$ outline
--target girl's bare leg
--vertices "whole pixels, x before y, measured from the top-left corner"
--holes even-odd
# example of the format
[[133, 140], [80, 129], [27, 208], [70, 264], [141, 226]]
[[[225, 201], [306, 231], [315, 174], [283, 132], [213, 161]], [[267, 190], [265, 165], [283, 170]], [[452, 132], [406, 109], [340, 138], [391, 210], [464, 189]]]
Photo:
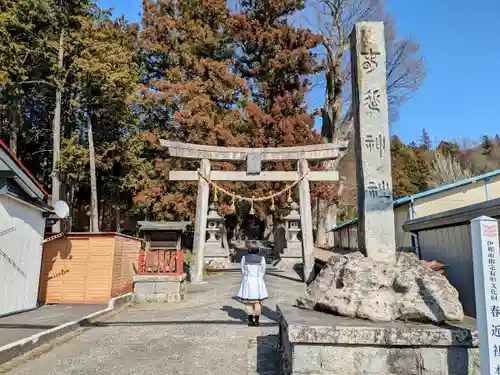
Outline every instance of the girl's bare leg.
[[253, 308], [253, 312], [255, 316], [260, 316], [261, 314], [261, 302], [255, 302]]
[[260, 302], [256, 302], [255, 304], [254, 302], [253, 308], [255, 319], [255, 325], [258, 326], [259, 326], [259, 320], [261, 313], [261, 304]]

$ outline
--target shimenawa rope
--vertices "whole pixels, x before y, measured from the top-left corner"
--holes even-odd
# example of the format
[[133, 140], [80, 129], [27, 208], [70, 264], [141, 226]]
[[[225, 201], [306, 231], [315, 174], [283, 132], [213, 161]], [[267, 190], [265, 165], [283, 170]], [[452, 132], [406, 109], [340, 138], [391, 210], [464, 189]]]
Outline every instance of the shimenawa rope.
[[220, 186], [211, 180], [207, 177], [198, 169], [197, 171], [200, 177], [204, 179], [208, 183], [214, 187], [214, 200], [217, 201], [217, 192], [220, 191], [233, 198], [231, 207], [234, 209], [235, 199], [250, 202], [251, 204], [250, 215], [254, 211], [253, 207], [253, 203], [261, 201], [272, 200], [271, 210], [275, 209], [274, 208], [274, 198], [279, 196], [288, 191], [289, 194], [288, 201], [291, 201], [291, 190], [304, 179], [307, 175], [307, 173], [301, 175], [299, 179], [291, 184], [286, 186], [281, 190], [273, 194], [267, 196], [254, 198], [253, 195], [251, 198], [239, 195], [224, 188]]

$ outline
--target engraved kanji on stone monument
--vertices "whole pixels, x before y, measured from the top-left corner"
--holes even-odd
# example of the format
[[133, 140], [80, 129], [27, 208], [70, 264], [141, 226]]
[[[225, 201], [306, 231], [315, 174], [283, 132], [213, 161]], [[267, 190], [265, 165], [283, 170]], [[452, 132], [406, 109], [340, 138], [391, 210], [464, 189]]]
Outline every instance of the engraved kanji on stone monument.
[[381, 111], [382, 110], [378, 107], [381, 105], [381, 93], [379, 89], [377, 88], [368, 88], [365, 93], [364, 96], [364, 103], [365, 105], [370, 111], [380, 113]]
[[377, 59], [380, 54], [379, 52], [372, 50], [374, 49], [369, 49], [368, 51], [364, 51], [360, 54], [364, 57], [364, 61], [362, 63], [362, 68], [367, 72], [365, 73], [370, 73], [374, 71], [379, 65]]
[[367, 149], [371, 152], [378, 151], [381, 158], [384, 154], [386, 150], [386, 140], [385, 136], [380, 133], [379, 133], [375, 136], [374, 136], [370, 133], [366, 135], [365, 140], [365, 145]]
[[389, 184], [385, 181], [376, 182], [374, 181], [369, 181], [366, 188], [366, 192], [369, 194], [371, 198], [379, 198], [392, 199], [392, 195]]
[[367, 256], [378, 260], [391, 262], [395, 262], [395, 240], [394, 217], [392, 202], [392, 183], [390, 151], [390, 136], [388, 122], [388, 109], [386, 85], [386, 54], [384, 36], [384, 26], [382, 22], [362, 22], [355, 25], [351, 38], [351, 54], [353, 81], [353, 101], [355, 136], [356, 163], [357, 167], [358, 241], [359, 248], [366, 252]]

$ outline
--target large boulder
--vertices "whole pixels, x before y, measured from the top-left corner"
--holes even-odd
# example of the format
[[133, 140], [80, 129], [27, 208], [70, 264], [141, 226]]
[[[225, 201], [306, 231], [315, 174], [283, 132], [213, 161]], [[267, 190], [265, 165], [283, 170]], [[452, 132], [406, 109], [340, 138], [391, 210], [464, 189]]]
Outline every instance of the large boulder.
[[336, 254], [329, 259], [326, 265], [308, 288], [305, 297], [298, 300], [298, 305], [304, 308], [315, 309], [349, 317], [367, 319], [373, 321], [393, 321], [398, 319], [408, 321], [440, 323], [447, 321], [460, 321], [464, 319], [463, 309], [458, 297], [458, 292], [448, 281], [445, 276], [425, 266], [413, 253], [398, 253], [396, 264], [381, 262], [368, 258], [358, 252], [345, 255]]

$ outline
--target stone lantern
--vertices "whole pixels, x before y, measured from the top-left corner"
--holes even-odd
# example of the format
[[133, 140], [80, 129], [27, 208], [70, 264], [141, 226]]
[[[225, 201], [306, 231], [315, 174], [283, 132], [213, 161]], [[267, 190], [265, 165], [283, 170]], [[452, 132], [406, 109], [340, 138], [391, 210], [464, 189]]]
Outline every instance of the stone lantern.
[[215, 204], [211, 203], [209, 207], [207, 218], [207, 232], [209, 236], [207, 240], [207, 244], [213, 242], [220, 242], [220, 226], [224, 219], [217, 213]]
[[224, 248], [222, 238], [224, 231], [221, 229], [224, 225], [224, 218], [218, 214], [215, 204], [211, 202], [207, 217], [207, 228], [206, 230], [208, 237], [205, 244], [204, 257], [205, 264], [207, 264], [209, 268], [226, 268], [230, 266], [229, 253], [229, 248]]
[[302, 244], [298, 237], [298, 236], [301, 231], [301, 218], [298, 209], [299, 208], [298, 204], [292, 201], [290, 205], [291, 210], [289, 214], [283, 218], [286, 222], [287, 234], [287, 247], [284, 252], [282, 258], [302, 258]]
[[300, 215], [298, 211], [298, 204], [292, 201], [290, 205], [291, 211], [284, 219], [287, 224], [288, 239], [287, 237], [288, 242], [300, 242], [298, 235], [301, 230], [300, 225]]

